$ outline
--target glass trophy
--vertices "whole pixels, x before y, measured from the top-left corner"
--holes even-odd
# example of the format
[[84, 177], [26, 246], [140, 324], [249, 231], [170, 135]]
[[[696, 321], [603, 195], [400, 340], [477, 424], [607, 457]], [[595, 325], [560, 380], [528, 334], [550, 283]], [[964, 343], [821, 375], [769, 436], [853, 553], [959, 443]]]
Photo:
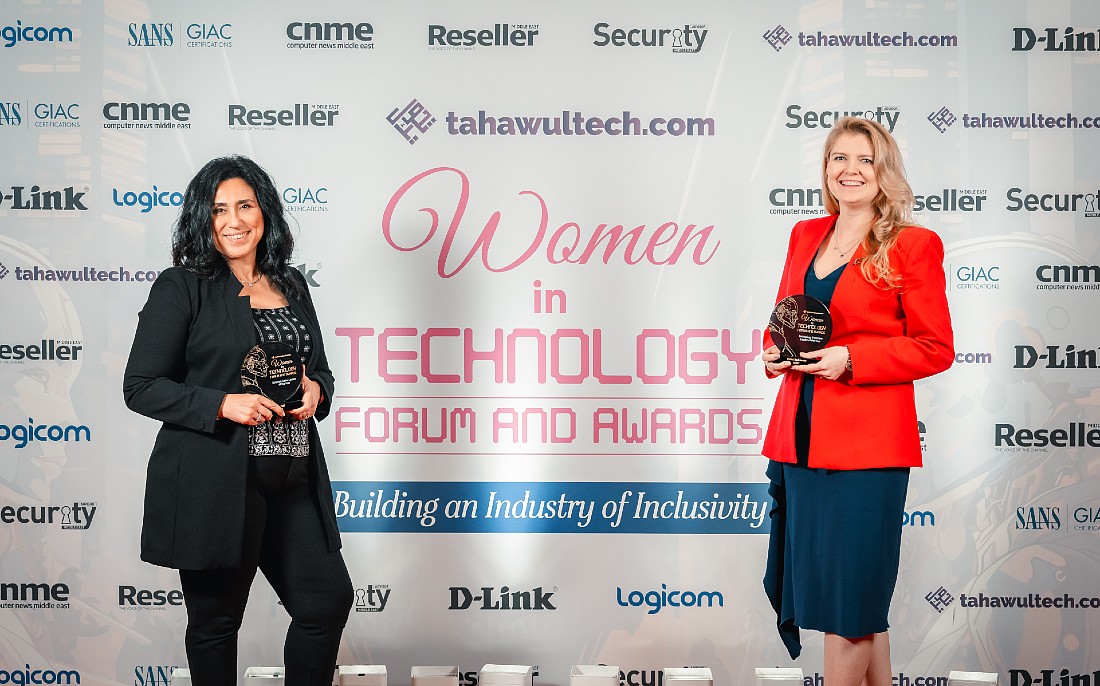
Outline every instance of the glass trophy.
[[278, 342], [265, 342], [257, 345], [250, 349], [243, 361], [241, 369], [241, 379], [245, 392], [260, 394], [274, 401], [285, 409], [294, 409], [302, 405], [302, 387], [303, 367], [294, 348], [287, 344]]
[[772, 340], [780, 351], [780, 362], [789, 361], [794, 365], [807, 364], [815, 361], [801, 357], [799, 353], [822, 349], [832, 335], [832, 317], [826, 305], [813, 297], [801, 294], [786, 297], [777, 303], [772, 313], [769, 323], [769, 330]]

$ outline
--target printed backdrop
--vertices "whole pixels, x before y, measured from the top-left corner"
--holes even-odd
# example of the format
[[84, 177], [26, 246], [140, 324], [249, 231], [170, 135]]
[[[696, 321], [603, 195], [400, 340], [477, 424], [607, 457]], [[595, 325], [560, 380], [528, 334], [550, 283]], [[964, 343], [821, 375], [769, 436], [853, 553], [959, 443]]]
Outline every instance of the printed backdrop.
[[[958, 355], [951, 370], [916, 385], [926, 468], [913, 471], [891, 633], [898, 686], [942, 686], [950, 669], [994, 671], [1010, 686], [1086, 686], [1100, 682], [1100, 488], [1100, 366], [1095, 318], [1099, 271], [1100, 6], [1093, 2], [630, 2], [79, 2], [12, 0], [0, 4], [0, 303], [0, 683], [163, 684], [183, 656], [184, 611], [176, 573], [138, 561], [144, 468], [158, 425], [123, 407], [120, 378], [150, 281], [169, 264], [169, 234], [188, 179], [214, 155], [249, 154], [273, 173], [293, 221], [297, 257], [319, 311], [338, 390], [331, 416], [321, 424], [356, 601], [340, 653], [341, 664], [387, 664], [391, 683], [407, 683], [411, 665], [458, 664], [468, 686], [484, 663], [535, 665], [538, 683], [566, 684], [571, 664], [618, 664], [625, 686], [658, 686], [667, 666], [710, 666], [718, 686], [747, 682], [756, 666], [789, 665], [761, 586], [768, 527], [762, 441], [777, 383], [765, 379], [759, 355], [791, 224], [820, 212], [820, 149], [830, 127], [845, 113], [877, 120], [898, 137], [918, 203], [918, 220], [943, 236]], [[257, 580], [241, 636], [241, 665], [278, 665], [287, 617], [264, 580]], [[820, 685], [822, 639], [810, 634], [799, 666]], [[851, 417], [852, 441], [873, 417]]]

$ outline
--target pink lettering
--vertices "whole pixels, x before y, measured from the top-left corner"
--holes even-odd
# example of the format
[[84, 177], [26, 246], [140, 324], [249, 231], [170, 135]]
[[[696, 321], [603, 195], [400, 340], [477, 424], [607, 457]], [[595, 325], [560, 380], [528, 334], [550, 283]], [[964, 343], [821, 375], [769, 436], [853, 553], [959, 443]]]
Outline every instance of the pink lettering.
[[350, 379], [353, 383], [359, 381], [360, 350], [359, 345], [360, 339], [367, 336], [372, 336], [374, 332], [373, 328], [347, 327], [339, 327], [335, 329], [336, 336], [347, 336], [350, 340], [350, 366], [351, 372]]
[[390, 362], [396, 360], [416, 360], [416, 352], [412, 350], [391, 350], [388, 345], [391, 338], [416, 336], [418, 332], [415, 328], [393, 328], [384, 330], [378, 337], [378, 374], [388, 383], [413, 383], [418, 380], [415, 374], [404, 374], [390, 373], [389, 368]]
[[[674, 265], [690, 250], [690, 260], [697, 265], [705, 265], [714, 257], [721, 241], [716, 239], [711, 242], [714, 226], [699, 227], [689, 224], [681, 228], [676, 222], [665, 222], [649, 233], [644, 223], [626, 232], [622, 225], [601, 224], [587, 233], [579, 222], [566, 221], [551, 232], [548, 241], [549, 209], [544, 197], [532, 190], [519, 190], [519, 196], [531, 196], [537, 203], [539, 221], [525, 233], [512, 227], [508, 231], [510, 243], [519, 243], [510, 257], [491, 259], [491, 247], [502, 219], [500, 210], [491, 213], [480, 231], [471, 239], [471, 232], [463, 230], [463, 223], [470, 200], [470, 181], [463, 171], [452, 167], [437, 167], [420, 173], [407, 181], [393, 194], [385, 209], [382, 220], [383, 237], [397, 251], [412, 252], [427, 246], [439, 231], [443, 222], [447, 224], [437, 259], [437, 274], [443, 278], [453, 277], [478, 258], [480, 265], [490, 272], [506, 272], [523, 264], [540, 251], [549, 264], [587, 264], [604, 246], [599, 258], [606, 265], [617, 255], [626, 265], [636, 265], [644, 261], [653, 265]], [[428, 203], [416, 210], [430, 219], [426, 229], [415, 229], [417, 222], [405, 218], [408, 203]], [[454, 193], [458, 195], [444, 207], [438, 200]], [[457, 178], [457, 185], [446, 186], [446, 178]]]
[[[369, 407], [364, 410], [356, 406], [336, 408], [336, 442], [342, 442], [363, 439], [370, 443], [397, 442], [404, 440], [413, 444], [422, 442], [436, 444], [446, 442], [455, 444], [461, 437], [471, 443], [476, 442], [476, 414], [472, 408], [439, 408], [436, 429], [431, 428], [433, 410], [426, 407], [395, 407], [391, 409], [377, 406]], [[349, 429], [360, 430], [347, 437], [344, 432]], [[466, 436], [458, 436], [464, 432]]]
[[[637, 338], [637, 375], [645, 384], [667, 384], [675, 376], [676, 360], [676, 351], [675, 338], [667, 330], [645, 329]], [[646, 363], [648, 358], [647, 341], [657, 339], [662, 340], [665, 353], [663, 374], [652, 375], [647, 372]]]
[[500, 407], [493, 411], [493, 443], [499, 443], [505, 440], [501, 434], [509, 433], [511, 443], [529, 443], [532, 439], [532, 434], [537, 434], [534, 440], [543, 443], [572, 443], [576, 438], [577, 417], [574, 410], [566, 407], [555, 407], [548, 410], [538, 407], [530, 407], [521, 409], [506, 407]]
[[601, 407], [592, 412], [593, 443], [665, 443], [676, 444], [727, 445], [735, 441], [742, 445], [758, 445], [763, 439], [763, 428], [754, 418], [764, 413], [760, 408], [744, 408], [735, 413], [727, 408], [682, 408], [678, 410], [664, 407], [632, 409], [625, 407]]
[[[336, 334], [349, 340], [349, 376], [352, 383], [364, 382], [364, 368], [376, 374], [376, 378], [388, 384], [428, 383], [439, 384], [472, 383], [492, 379], [493, 383], [586, 384], [589, 380], [608, 385], [636, 383], [666, 385], [678, 382], [695, 385], [715, 383], [721, 373], [728, 373], [732, 362], [737, 384], [746, 384], [748, 367], [762, 354], [762, 331], [751, 330], [748, 350], [733, 350], [734, 332], [728, 329], [685, 329], [677, 333], [666, 329], [643, 329], [633, 340], [633, 357], [605, 349], [606, 338], [602, 329], [567, 328], [544, 330], [536, 328], [496, 329], [476, 337], [474, 329], [390, 327], [378, 330], [364, 327], [337, 327]], [[604, 369], [610, 358], [634, 374], [615, 374]], [[373, 338], [376, 345], [372, 351], [367, 343]]]

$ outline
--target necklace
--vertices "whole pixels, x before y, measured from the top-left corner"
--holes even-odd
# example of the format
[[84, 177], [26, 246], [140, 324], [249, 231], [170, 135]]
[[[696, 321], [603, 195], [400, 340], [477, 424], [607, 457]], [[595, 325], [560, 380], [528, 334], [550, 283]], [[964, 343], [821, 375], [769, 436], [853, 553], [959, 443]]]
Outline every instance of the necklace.
[[834, 229], [834, 251], [838, 252], [839, 256], [842, 258], [846, 257], [853, 247], [863, 240], [863, 236], [858, 236], [846, 245], [844, 249], [841, 249], [839, 242], [839, 232]]
[[263, 277], [263, 273], [259, 273], [261, 274], [253, 281], [249, 282], [239, 277], [237, 277], [235, 273], [234, 275], [238, 280], [243, 285], [247, 287], [252, 287], [258, 283]]

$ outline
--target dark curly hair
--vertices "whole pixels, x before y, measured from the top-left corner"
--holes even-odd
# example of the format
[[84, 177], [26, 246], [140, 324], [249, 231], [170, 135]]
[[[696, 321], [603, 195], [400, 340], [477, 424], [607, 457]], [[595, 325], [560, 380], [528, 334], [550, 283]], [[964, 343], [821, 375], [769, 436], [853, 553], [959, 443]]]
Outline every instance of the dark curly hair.
[[270, 175], [256, 163], [247, 157], [236, 155], [216, 158], [205, 164], [191, 180], [186, 189], [180, 213], [173, 227], [172, 244], [172, 261], [174, 266], [185, 267], [201, 278], [215, 278], [228, 272], [228, 265], [224, 257], [216, 248], [213, 235], [212, 208], [218, 185], [227, 179], [240, 178], [254, 190], [264, 221], [264, 232], [257, 249], [257, 266], [260, 272], [266, 275], [283, 294], [289, 296], [301, 296], [303, 287], [300, 280], [292, 272], [291, 260], [294, 247], [294, 240], [287, 221], [279, 193]]

